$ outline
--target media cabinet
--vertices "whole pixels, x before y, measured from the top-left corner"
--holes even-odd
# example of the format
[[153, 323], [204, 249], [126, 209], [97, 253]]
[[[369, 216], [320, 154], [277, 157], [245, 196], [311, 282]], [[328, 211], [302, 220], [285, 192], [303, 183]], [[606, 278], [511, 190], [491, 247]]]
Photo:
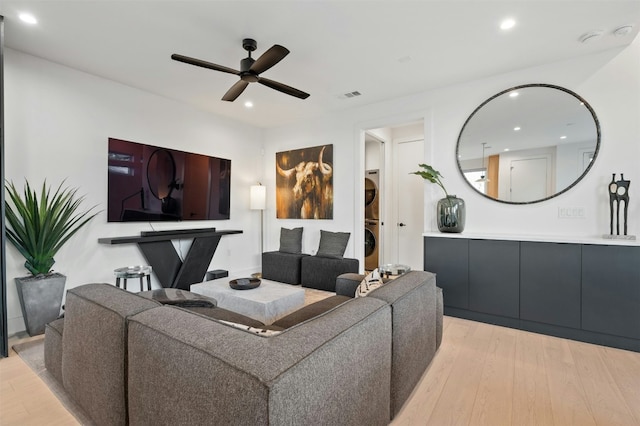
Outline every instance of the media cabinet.
[[640, 352], [640, 243], [636, 241], [585, 239], [559, 239], [461, 234], [424, 233], [424, 270], [437, 273], [437, 285], [443, 289], [445, 314], [452, 316]]

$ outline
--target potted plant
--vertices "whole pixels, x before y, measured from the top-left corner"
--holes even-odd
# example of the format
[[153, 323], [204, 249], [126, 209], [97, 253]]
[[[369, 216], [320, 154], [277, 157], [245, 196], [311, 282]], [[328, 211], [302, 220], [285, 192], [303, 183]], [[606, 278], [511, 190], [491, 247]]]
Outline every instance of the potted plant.
[[5, 202], [5, 214], [8, 225], [6, 231], [7, 238], [26, 259], [24, 266], [32, 275], [25, 277], [15, 278], [23, 315], [28, 334], [32, 336], [44, 333], [44, 325], [59, 317], [66, 278], [63, 274], [52, 272], [55, 254], [75, 233], [92, 219], [97, 213], [90, 214], [96, 205], [83, 212], [77, 212], [84, 197], [76, 198], [77, 189], [63, 188], [63, 181], [52, 196], [45, 180], [39, 196], [26, 181], [23, 194], [18, 191], [12, 182], [4, 184], [9, 197]]
[[429, 165], [425, 164], [418, 164], [423, 169], [412, 173], [420, 176], [424, 179], [441, 187], [445, 194], [445, 198], [439, 200], [437, 204], [437, 222], [438, 228], [441, 232], [460, 233], [464, 230], [465, 220], [465, 207], [464, 200], [453, 195], [449, 195], [441, 179], [443, 177], [439, 172]]

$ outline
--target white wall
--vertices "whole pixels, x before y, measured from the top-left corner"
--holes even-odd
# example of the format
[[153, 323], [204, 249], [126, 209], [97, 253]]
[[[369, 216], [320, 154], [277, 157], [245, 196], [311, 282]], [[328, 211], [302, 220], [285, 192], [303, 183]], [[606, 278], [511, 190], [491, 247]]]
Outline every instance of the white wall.
[[[608, 202], [607, 185], [613, 172], [622, 173], [632, 181], [629, 214], [629, 234], [640, 234], [640, 203], [638, 199], [640, 180], [638, 165], [640, 160], [640, 38], [627, 48], [546, 65], [439, 89], [363, 107], [334, 113], [302, 123], [265, 131], [265, 168], [268, 184], [273, 186], [274, 152], [329, 143], [334, 143], [335, 172], [334, 221], [287, 221], [275, 219], [273, 193], [269, 193], [266, 227], [271, 230], [265, 242], [270, 249], [277, 249], [279, 227], [304, 226], [304, 251], [311, 252], [317, 249], [320, 229], [349, 231], [353, 234], [346, 254], [362, 258], [362, 210], [359, 206], [362, 190], [361, 178], [364, 165], [364, 142], [361, 129], [383, 128], [424, 118], [425, 138], [425, 160], [443, 174], [448, 191], [465, 199], [467, 206], [466, 233], [500, 233], [520, 235], [595, 237], [608, 233]], [[528, 83], [547, 83], [565, 87], [576, 92], [589, 102], [599, 118], [602, 134], [601, 148], [591, 172], [573, 189], [551, 200], [530, 205], [509, 205], [489, 200], [474, 192], [464, 181], [456, 166], [455, 149], [460, 129], [471, 112], [486, 99], [507, 88]], [[437, 230], [434, 215], [436, 202], [441, 196], [439, 188], [432, 185], [427, 188], [425, 200], [425, 231]], [[559, 207], [582, 207], [586, 213], [584, 219], [559, 219], [558, 212]]]
[[[197, 110], [170, 100], [7, 49], [5, 59], [6, 178], [20, 184], [25, 177], [37, 185], [46, 177], [51, 184], [66, 178], [68, 183], [87, 195], [86, 206], [106, 203], [108, 136], [233, 159], [231, 219], [227, 221], [155, 225], [156, 229], [215, 226], [221, 229], [242, 229], [245, 234], [223, 237], [211, 266], [238, 272], [256, 268], [259, 263], [259, 213], [249, 210], [249, 186], [260, 179], [268, 188], [265, 218], [265, 249], [278, 249], [280, 227], [304, 226], [303, 251], [315, 254], [321, 229], [353, 232], [346, 255], [363, 259], [362, 201], [364, 162], [364, 129], [382, 128], [424, 119], [425, 159], [444, 175], [447, 189], [466, 200], [468, 212], [466, 232], [596, 237], [609, 231], [607, 184], [615, 172], [632, 181], [629, 232], [640, 235], [639, 173], [640, 139], [640, 39], [627, 48], [483, 79], [336, 113], [292, 125], [263, 131]], [[507, 205], [482, 198], [465, 183], [456, 166], [455, 147], [459, 132], [468, 115], [484, 100], [505, 88], [528, 83], [552, 83], [575, 91], [590, 103], [600, 120], [603, 144], [591, 172], [573, 189], [555, 199], [532, 205]], [[280, 220], [275, 218], [275, 152], [334, 143], [334, 220]], [[107, 246], [96, 244], [99, 237], [134, 235], [151, 227], [147, 224], [107, 224], [104, 212], [59, 251], [54, 269], [68, 276], [68, 288], [89, 282], [113, 282], [113, 268], [145, 262], [135, 245]], [[26, 275], [22, 259], [12, 247], [7, 250], [8, 334], [24, 329], [17, 297], [11, 278]], [[435, 203], [441, 195], [439, 187], [426, 186], [424, 230], [435, 230]], [[558, 207], [584, 207], [585, 219], [558, 219]], [[186, 252], [187, 242], [181, 242], [181, 251]]]
[[[259, 213], [249, 210], [249, 186], [260, 180], [263, 162], [261, 153], [262, 131], [258, 129], [191, 108], [182, 104], [6, 48], [5, 63], [6, 178], [21, 188], [25, 178], [33, 185], [40, 186], [45, 178], [49, 184], [59, 184], [64, 178], [69, 186], [78, 187], [81, 194], [86, 194], [85, 208], [97, 203], [104, 211], [67, 243], [55, 258], [54, 270], [67, 275], [67, 289], [89, 282], [114, 282], [113, 268], [147, 263], [135, 245], [106, 246], [97, 243], [98, 238], [140, 234], [140, 230], [152, 230], [150, 223], [123, 224], [106, 223], [107, 180], [107, 140], [111, 137], [232, 159], [231, 206], [231, 219], [224, 221], [197, 221], [178, 223], [154, 223], [154, 229], [170, 229], [213, 226], [219, 229], [241, 229], [244, 234], [223, 236], [210, 267], [238, 271], [259, 268]], [[7, 242], [7, 291], [8, 331], [10, 335], [25, 329], [13, 278], [27, 275], [23, 257]], [[186, 255], [190, 241], [180, 241], [179, 248]], [[152, 285], [156, 289], [160, 285], [153, 276]]]

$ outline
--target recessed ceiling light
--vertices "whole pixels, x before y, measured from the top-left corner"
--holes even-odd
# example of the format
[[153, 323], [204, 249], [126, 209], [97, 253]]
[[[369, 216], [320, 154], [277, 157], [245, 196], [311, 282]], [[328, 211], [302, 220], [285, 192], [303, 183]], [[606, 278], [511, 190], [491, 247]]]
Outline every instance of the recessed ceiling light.
[[507, 148], [506, 148], [502, 151], [507, 152], [511, 149]]
[[32, 14], [24, 12], [18, 14], [19, 19], [26, 23], [31, 24], [37, 24], [37, 19]]
[[509, 95], [509, 97], [514, 98], [518, 96], [520, 94], [516, 91], [512, 92]]
[[563, 140], [567, 138], [567, 136], [564, 136], [564, 135], [560, 137], [560, 139], [564, 139]]
[[521, 128], [519, 126], [515, 126], [513, 130], [515, 131], [519, 131]]
[[246, 101], [244, 104], [245, 107], [248, 108], [252, 108], [254, 106], [252, 102], [250, 101]]
[[511, 18], [506, 18], [508, 19], [503, 20], [500, 25], [500, 29], [505, 30], [511, 29], [512, 28], [516, 25], [516, 21], [515, 20]]

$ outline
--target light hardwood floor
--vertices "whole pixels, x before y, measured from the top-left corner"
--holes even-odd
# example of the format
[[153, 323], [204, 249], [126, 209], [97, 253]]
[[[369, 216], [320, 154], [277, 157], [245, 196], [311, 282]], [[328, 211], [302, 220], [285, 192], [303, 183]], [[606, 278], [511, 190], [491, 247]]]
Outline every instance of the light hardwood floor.
[[[403, 409], [393, 422], [392, 426], [405, 425], [560, 425], [640, 425], [640, 354], [449, 317], [445, 317], [443, 343], [435, 358]], [[43, 383], [13, 352], [10, 357], [0, 360], [0, 425], [76, 425], [75, 421]], [[325, 297], [319, 293], [311, 295], [307, 303]]]

